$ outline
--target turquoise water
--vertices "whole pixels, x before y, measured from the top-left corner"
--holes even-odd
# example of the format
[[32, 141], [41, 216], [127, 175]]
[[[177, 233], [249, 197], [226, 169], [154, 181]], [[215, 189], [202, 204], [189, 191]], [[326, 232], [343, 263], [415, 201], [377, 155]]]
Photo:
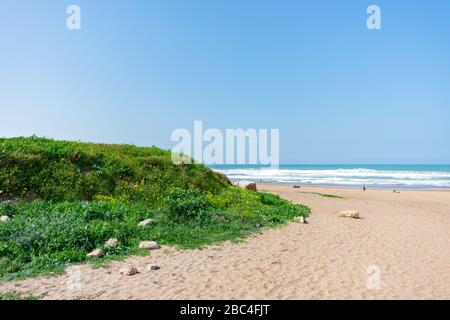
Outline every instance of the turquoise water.
[[443, 189], [450, 188], [450, 165], [296, 165], [290, 164], [288, 165], [281, 165], [277, 168], [273, 168], [265, 166], [243, 165], [231, 165], [209, 166], [215, 170], [224, 173], [233, 181], [240, 180], [245, 180], [269, 183], [292, 184], [337, 186], [360, 187], [365, 184], [367, 187], [386, 188], [391, 188], [420, 189], [424, 188]]

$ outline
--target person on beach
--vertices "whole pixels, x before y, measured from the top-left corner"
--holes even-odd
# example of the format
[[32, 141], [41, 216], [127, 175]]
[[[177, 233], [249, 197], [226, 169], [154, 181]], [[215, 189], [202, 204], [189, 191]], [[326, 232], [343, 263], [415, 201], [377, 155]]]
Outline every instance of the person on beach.
[[366, 187], [364, 183], [363, 187], [363, 191], [366, 191]]

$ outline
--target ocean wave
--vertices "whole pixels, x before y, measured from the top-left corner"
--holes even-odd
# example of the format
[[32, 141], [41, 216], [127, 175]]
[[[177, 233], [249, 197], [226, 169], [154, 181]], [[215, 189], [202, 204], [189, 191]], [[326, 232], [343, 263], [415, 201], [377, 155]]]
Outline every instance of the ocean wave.
[[309, 170], [297, 169], [247, 168], [241, 169], [228, 169], [216, 170], [225, 174], [232, 180], [244, 180], [259, 181], [281, 183], [296, 183], [318, 185], [346, 185], [353, 186], [366, 184], [366, 185], [389, 186], [403, 186], [407, 187], [424, 186], [443, 188], [450, 188], [450, 172], [434, 171], [392, 171], [360, 168], [350, 169], [338, 169], [332, 170], [326, 169], [322, 170], [314, 169]]

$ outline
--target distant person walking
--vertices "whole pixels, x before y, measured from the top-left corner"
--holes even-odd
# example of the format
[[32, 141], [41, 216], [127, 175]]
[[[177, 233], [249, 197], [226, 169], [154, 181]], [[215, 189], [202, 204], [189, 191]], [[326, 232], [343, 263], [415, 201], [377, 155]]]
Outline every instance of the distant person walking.
[[364, 183], [363, 187], [363, 191], [366, 191], [366, 187]]

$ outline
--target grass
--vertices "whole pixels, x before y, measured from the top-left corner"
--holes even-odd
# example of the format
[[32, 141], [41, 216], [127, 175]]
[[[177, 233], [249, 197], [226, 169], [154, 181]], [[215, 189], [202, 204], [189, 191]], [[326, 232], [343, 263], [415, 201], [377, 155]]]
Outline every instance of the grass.
[[[138, 247], [139, 241], [152, 240], [182, 248], [197, 248], [207, 244], [228, 240], [238, 241], [251, 234], [259, 231], [258, 225], [269, 227], [278, 226], [298, 216], [308, 216], [309, 210], [306, 206], [292, 204], [274, 195], [239, 189], [231, 185], [226, 178], [199, 164], [185, 165], [174, 165], [171, 160], [171, 152], [154, 147], [142, 148], [130, 145], [112, 145], [59, 141], [43, 138], [31, 137], [24, 138], [0, 139], [0, 215], [10, 216], [10, 222], [0, 224], [0, 280], [7, 280], [61, 272], [70, 264], [88, 262], [100, 265], [114, 259], [121, 259], [131, 254], [144, 254]], [[87, 258], [86, 254], [96, 248], [104, 249], [105, 255], [99, 259]], [[103, 243], [110, 238], [117, 238], [120, 244], [115, 248], [106, 248]], [[138, 222], [149, 218], [155, 219], [153, 223], [143, 228], [138, 226]]]
[[341, 199], [345, 199], [344, 197], [330, 194], [326, 194], [315, 192], [302, 192], [305, 193], [317, 195], [328, 198], [334, 198]]

